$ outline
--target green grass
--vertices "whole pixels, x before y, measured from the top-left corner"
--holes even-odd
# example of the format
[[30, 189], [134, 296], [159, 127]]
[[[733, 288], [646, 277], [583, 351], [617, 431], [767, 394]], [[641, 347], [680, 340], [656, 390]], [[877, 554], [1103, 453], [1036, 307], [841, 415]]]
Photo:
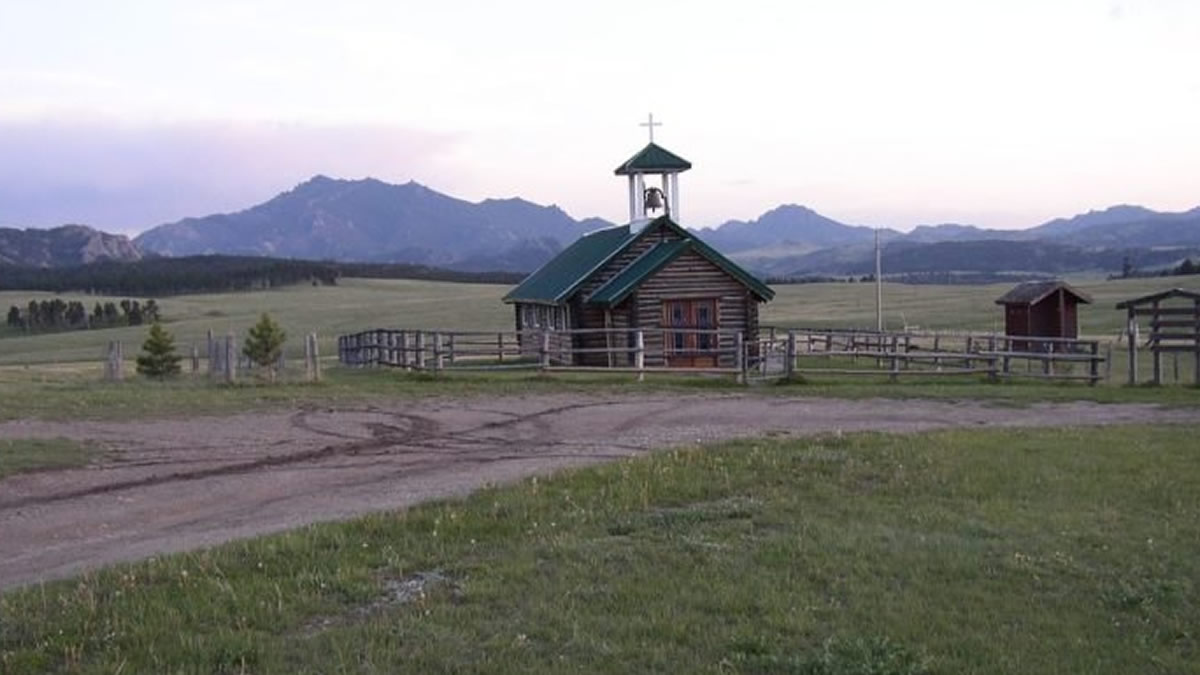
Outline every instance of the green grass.
[[[167, 329], [173, 333], [180, 351], [186, 354], [193, 343], [202, 349], [208, 329], [221, 336], [231, 331], [242, 337], [264, 312], [269, 312], [289, 334], [288, 355], [295, 357], [303, 354], [303, 334], [318, 332], [323, 353], [332, 354], [337, 335], [376, 327], [417, 328], [456, 330], [512, 330], [512, 308], [499, 302], [507, 286], [397, 280], [343, 279], [334, 287], [298, 285], [268, 291], [176, 296], [158, 299]], [[136, 353], [146, 336], [147, 326], [0, 338], [0, 365], [10, 365], [99, 361], [109, 340], [122, 340], [129, 355]], [[56, 296], [52, 293], [0, 291], [0, 308]], [[88, 308], [111, 297], [62, 294], [63, 300], [81, 300]]]
[[[293, 286], [269, 291], [165, 297], [158, 302], [181, 348], [202, 344], [208, 329], [221, 336], [231, 330], [242, 336], [263, 311], [270, 312], [293, 338], [289, 343], [291, 356], [302, 353], [301, 335], [315, 331], [321, 336], [324, 353], [331, 354], [335, 335], [377, 327], [499, 331], [512, 329], [512, 309], [500, 301], [509, 286], [416, 281], [343, 279], [336, 287]], [[948, 286], [884, 284], [885, 322], [889, 329], [898, 330], [906, 324], [928, 330], [1003, 331], [1003, 312], [994, 302], [1010, 285]], [[786, 327], [863, 328], [874, 327], [874, 290], [872, 284], [806, 284], [777, 286], [777, 298], [763, 307], [762, 324]], [[146, 327], [135, 327], [26, 336], [6, 330], [0, 334], [0, 365], [98, 361], [108, 340], [122, 340], [131, 355], [145, 338]], [[1081, 308], [1081, 334], [1112, 339], [1124, 324], [1124, 314], [1113, 309], [1114, 303], [1182, 282], [1161, 279], [1114, 280], [1110, 281], [1080, 280], [1078, 286], [1095, 297], [1095, 304]], [[0, 309], [52, 297], [56, 294], [21, 291], [0, 291]], [[89, 308], [97, 301], [120, 299], [65, 293], [64, 300], [80, 300]]]
[[1089, 387], [1077, 384], [1012, 382], [989, 383], [981, 377], [909, 379], [893, 384], [884, 376], [855, 377], [813, 376], [794, 382], [770, 382], [743, 387], [728, 377], [649, 376], [640, 384], [630, 374], [579, 374], [561, 373], [545, 376], [532, 372], [413, 374], [397, 370], [329, 368], [320, 384], [300, 381], [295, 373], [273, 385], [251, 378], [243, 378], [233, 385], [210, 382], [202, 376], [184, 376], [164, 381], [136, 378], [116, 383], [102, 381], [100, 367], [70, 364], [53, 367], [43, 366], [0, 368], [0, 421], [27, 418], [51, 419], [137, 419], [233, 413], [290, 408], [307, 405], [335, 405], [436, 397], [453, 398], [575, 392], [598, 396], [661, 392], [686, 393], [725, 393], [800, 397], [983, 400], [1022, 406], [1038, 402], [1088, 400], [1103, 403], [1145, 403], [1178, 406], [1200, 406], [1200, 396], [1194, 387]]
[[[1013, 284], [971, 285], [912, 285], [884, 283], [883, 292], [885, 328], [898, 331], [906, 325], [924, 330], [967, 330], [1004, 333], [1004, 309], [993, 302], [1011, 288]], [[776, 285], [777, 298], [763, 308], [762, 321], [764, 325], [833, 328], [875, 328], [875, 300], [873, 283]], [[1116, 310], [1114, 305], [1121, 301], [1176, 286], [1200, 289], [1200, 278], [1177, 277], [1148, 279], [1108, 280], [1091, 278], [1069, 279], [1070, 283], [1093, 297], [1093, 304], [1080, 306], [1080, 335], [1113, 340], [1125, 324], [1125, 312]]]
[[40, 470], [65, 468], [84, 465], [95, 455], [96, 450], [92, 445], [61, 438], [53, 439], [0, 439], [0, 478], [19, 473]]
[[[556, 385], [528, 375], [464, 375], [433, 384], [422, 378], [398, 377], [393, 373], [366, 375], [329, 368], [327, 382], [314, 386], [293, 383], [274, 389], [259, 386], [213, 387], [199, 377], [161, 385], [138, 380], [116, 385], [100, 383], [102, 355], [108, 340], [123, 339], [130, 359], [138, 352], [148, 329], [137, 327], [28, 336], [8, 332], [0, 341], [0, 418], [35, 416], [60, 418], [212, 413], [321, 401], [358, 400], [375, 397], [515, 392], [526, 388], [567, 389], [599, 384], [623, 391], [633, 386], [628, 377], [574, 377], [555, 375]], [[182, 354], [203, 343], [207, 329], [221, 336], [231, 330], [242, 336], [264, 310], [271, 313], [291, 336], [286, 351], [295, 364], [305, 332], [319, 332], [323, 354], [333, 356], [336, 335], [372, 327], [415, 327], [454, 330], [510, 330], [512, 310], [500, 302], [506, 286], [412, 281], [347, 279], [336, 287], [295, 286], [271, 291], [168, 297], [160, 303]], [[1198, 404], [1194, 389], [1124, 388], [1126, 356], [1121, 348], [1112, 351], [1111, 377], [1096, 388], [1028, 383], [994, 386], [973, 378], [910, 380], [892, 386], [882, 378], [812, 376], [807, 384], [779, 388], [794, 395], [990, 398], [1015, 401], [1080, 399]], [[889, 327], [901, 327], [900, 317], [925, 329], [993, 329], [1002, 311], [991, 302], [1007, 288], [999, 286], [884, 286]], [[831, 327], [865, 327], [873, 324], [873, 292], [869, 284], [810, 284], [779, 286], [777, 299], [764, 307], [763, 325]], [[1115, 335], [1123, 314], [1109, 308], [1119, 299], [1138, 295], [1163, 285], [1158, 279], [1078, 283], [1096, 297], [1096, 304], [1082, 310], [1083, 333], [1101, 337]], [[698, 380], [691, 384], [654, 377], [644, 388], [733, 388], [726, 380]], [[0, 291], [0, 307], [52, 295], [47, 294]], [[1179, 364], [1180, 382], [1191, 383], [1192, 356], [1184, 355]], [[1166, 382], [1174, 384], [1175, 362], [1170, 356], [1165, 360]], [[1142, 380], [1149, 378], [1150, 354], [1140, 354]], [[70, 296], [90, 304], [106, 298]]]
[[958, 431], [906, 436], [865, 435], [735, 442], [704, 450], [681, 450], [477, 493], [472, 497], [128, 565], [0, 596], [0, 670], [7, 672], [353, 672], [1074, 673], [1183, 673], [1200, 671], [1200, 474], [1195, 465], [1195, 427], [1023, 431]]

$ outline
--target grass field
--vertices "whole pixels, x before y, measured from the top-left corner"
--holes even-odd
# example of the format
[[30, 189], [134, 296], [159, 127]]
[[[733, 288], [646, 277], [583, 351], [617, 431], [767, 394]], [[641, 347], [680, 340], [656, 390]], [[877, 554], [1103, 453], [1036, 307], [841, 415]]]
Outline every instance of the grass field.
[[[314, 401], [358, 400], [375, 396], [517, 391], [531, 387], [588, 385], [629, 386], [630, 377], [556, 378], [555, 386], [525, 375], [449, 378], [440, 384], [392, 373], [371, 377], [329, 368], [326, 382], [315, 387], [294, 383], [275, 388], [253, 386], [252, 382], [233, 388], [209, 386], [201, 377], [169, 383], [101, 384], [101, 356], [108, 340], [123, 339], [130, 359], [145, 338], [146, 327], [0, 337], [0, 417], [125, 417], [155, 414], [223, 412]], [[511, 310], [500, 302], [505, 286], [386, 280], [345, 280], [337, 287], [297, 286], [264, 292], [168, 297], [160, 302], [182, 353], [203, 341], [206, 331], [244, 333], [264, 310], [275, 315], [290, 335], [288, 355], [298, 358], [304, 333], [318, 331], [327, 360], [334, 354], [333, 341], [338, 334], [374, 327], [416, 327], [452, 330], [510, 330]], [[1102, 388], [1037, 384], [991, 386], [976, 378], [888, 384], [879, 377], [852, 379], [815, 376], [803, 385], [780, 388], [794, 394], [861, 397], [870, 395], [992, 398], [1016, 401], [1057, 400], [1067, 398], [1197, 404], [1193, 391], [1129, 389], [1125, 387], [1126, 355], [1119, 347], [1101, 374], [1112, 373]], [[900, 318], [923, 329], [992, 329], [1002, 312], [992, 302], [1006, 287], [887, 285], [885, 292], [890, 327], [901, 328]], [[868, 327], [874, 322], [871, 284], [814, 284], [779, 286], [777, 299], [764, 308], [764, 325], [824, 327]], [[1110, 308], [1118, 300], [1162, 288], [1164, 279], [1079, 283], [1097, 302], [1082, 311], [1083, 333], [1110, 338], [1122, 323], [1122, 314]], [[1192, 356], [1165, 361], [1167, 382], [1191, 381]], [[726, 380], [704, 380], [691, 383], [653, 378], [652, 387], [730, 386]], [[0, 307], [49, 295], [20, 292], [0, 292]], [[1143, 380], [1150, 371], [1150, 355], [1144, 351], [1140, 358]], [[82, 296], [90, 304], [98, 298]]]
[[[376, 327], [425, 327], [450, 330], [512, 329], [512, 309], [499, 301], [507, 287], [489, 285], [393, 280], [349, 280], [332, 287], [299, 285], [269, 291], [177, 296], [159, 300], [167, 326], [184, 352], [191, 344], [202, 345], [208, 329], [221, 336], [230, 331], [242, 336], [264, 311], [272, 314], [288, 333], [290, 354], [302, 355], [304, 334], [315, 331], [321, 336], [323, 352], [330, 355], [336, 335]], [[54, 362], [100, 361], [107, 341], [120, 339], [130, 346], [140, 346], [146, 335], [146, 327], [123, 328], [0, 338], [0, 366]], [[55, 298], [54, 294], [7, 291], [0, 293], [0, 307], [26, 303], [31, 299]], [[59, 295], [66, 300], [82, 300], [87, 308], [104, 297]]]
[[[376, 327], [410, 327], [451, 330], [512, 330], [512, 309], [500, 301], [508, 286], [393, 280], [346, 280], [335, 287], [296, 286], [261, 292], [180, 296], [161, 299], [161, 309], [180, 345], [201, 344], [208, 329], [220, 335], [232, 330], [242, 335], [264, 310], [273, 314], [293, 338], [290, 346], [296, 355], [302, 350], [301, 334], [316, 331], [322, 338], [327, 355], [336, 335]], [[885, 320], [889, 329], [917, 326], [924, 330], [1003, 330], [1003, 313], [994, 302], [1010, 285], [972, 286], [928, 286], [884, 284]], [[786, 327], [863, 328], [874, 327], [874, 292], [872, 284], [808, 284], [777, 286], [778, 297], [763, 308], [762, 324]], [[27, 336], [0, 337], [0, 365], [58, 362], [98, 361], [108, 340], [122, 340], [136, 346], [145, 338], [145, 327]], [[1112, 339], [1124, 324], [1124, 314], [1112, 308], [1118, 301], [1187, 282], [1187, 278], [1079, 282], [1078, 287], [1094, 296], [1096, 303], [1081, 310], [1081, 334]], [[46, 293], [0, 291], [0, 308], [54, 296]], [[81, 299], [88, 308], [103, 296], [60, 296], [67, 300]]]
[[1200, 428], [984, 431], [743, 441], [703, 450], [682, 450], [478, 493], [468, 498], [143, 562], [0, 596], [0, 672], [342, 672], [668, 672], [849, 674], [854, 673], [1200, 673], [1200, 486], [1193, 441]]
[[[233, 413], [309, 405], [333, 405], [408, 398], [488, 396], [577, 391], [599, 396], [651, 391], [747, 393], [747, 389], [727, 377], [653, 376], [638, 384], [631, 375], [557, 373], [549, 377], [527, 372], [501, 373], [454, 373], [437, 376], [382, 370], [329, 369], [321, 383], [305, 383], [293, 377], [271, 385], [248, 378], [233, 386], [211, 384], [202, 377], [186, 377], [162, 382], [140, 379], [116, 383], [102, 381], [99, 365], [67, 365], [0, 368], [0, 421], [23, 418], [58, 419], [140, 419], [166, 416]], [[989, 400], [998, 405], [1027, 405], [1038, 402], [1088, 400], [1103, 403], [1145, 403], [1180, 406], [1200, 406], [1200, 398], [1192, 387], [1129, 387], [1027, 382], [991, 383], [981, 378], [933, 378], [890, 383], [882, 376], [866, 378], [817, 377], [793, 383], [774, 382], [748, 389], [756, 395], [852, 398]]]
[[59, 439], [0, 439], [0, 478], [17, 473], [29, 471], [63, 468], [86, 464], [97, 451], [92, 446], [61, 438]]

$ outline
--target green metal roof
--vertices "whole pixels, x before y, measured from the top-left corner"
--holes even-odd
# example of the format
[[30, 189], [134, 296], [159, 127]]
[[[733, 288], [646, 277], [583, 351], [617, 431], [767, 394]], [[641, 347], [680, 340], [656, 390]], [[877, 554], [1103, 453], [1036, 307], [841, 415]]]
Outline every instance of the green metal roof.
[[651, 172], [682, 172], [691, 168], [691, 163], [656, 144], [652, 142], [614, 170], [616, 175], [626, 175]]
[[680, 240], [659, 243], [640, 256], [588, 297], [588, 302], [603, 304], [619, 302], [635, 287], [685, 250], [691, 249], [743, 284], [762, 301], [772, 300], [775, 292], [760, 280], [703, 242], [692, 232], [679, 225], [666, 216], [660, 216], [633, 233], [629, 225], [607, 228], [583, 236], [533, 273], [503, 298], [506, 303], [514, 302], [556, 304], [564, 302], [590, 277], [644, 234], [653, 231], [660, 225], [670, 228], [679, 235]]
[[636, 237], [631, 235], [628, 225], [603, 229], [584, 235], [530, 275], [504, 297], [503, 302], [559, 303], [566, 300], [574, 290], [615, 254]]
[[691, 246], [691, 240], [675, 240], [655, 244], [623, 270], [592, 293], [587, 299], [587, 303], [605, 306], [614, 306], [626, 298], [638, 285]]
[[738, 280], [763, 301], [769, 301], [774, 298], [775, 293], [769, 286], [747, 271], [705, 243], [692, 232], [675, 223], [666, 216], [662, 216], [659, 220], [665, 220], [665, 225], [673, 229], [682, 236], [690, 240], [692, 249], [718, 267]]

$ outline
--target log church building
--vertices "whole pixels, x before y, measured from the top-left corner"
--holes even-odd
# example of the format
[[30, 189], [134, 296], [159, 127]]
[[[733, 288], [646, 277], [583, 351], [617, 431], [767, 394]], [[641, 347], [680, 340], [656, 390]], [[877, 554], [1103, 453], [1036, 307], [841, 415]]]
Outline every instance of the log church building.
[[759, 305], [773, 299], [774, 290], [680, 225], [679, 175], [691, 168], [691, 163], [653, 142], [653, 118], [650, 119], [650, 143], [614, 170], [616, 175], [628, 178], [629, 223], [587, 233], [527, 277], [503, 298], [514, 307], [517, 331], [550, 331], [557, 352], [566, 355], [571, 365], [628, 366], [632, 360], [633, 339], [634, 331], [642, 330], [646, 367], [726, 368], [734, 366], [737, 332], [741, 332], [746, 344], [756, 344], [759, 322]]

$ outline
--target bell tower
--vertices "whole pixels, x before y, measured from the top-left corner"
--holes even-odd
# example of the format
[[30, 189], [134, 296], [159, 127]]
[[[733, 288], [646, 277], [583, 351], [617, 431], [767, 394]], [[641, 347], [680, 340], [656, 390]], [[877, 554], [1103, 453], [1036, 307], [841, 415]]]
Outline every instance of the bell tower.
[[[628, 176], [629, 218], [631, 222], [644, 218], [666, 215], [676, 222], [680, 223], [679, 206], [679, 188], [678, 175], [691, 168], [691, 163], [654, 143], [654, 128], [662, 125], [650, 114], [647, 121], [639, 124], [649, 129], [649, 144], [614, 170], [616, 175]], [[647, 176], [659, 176], [659, 186], [647, 185]]]

